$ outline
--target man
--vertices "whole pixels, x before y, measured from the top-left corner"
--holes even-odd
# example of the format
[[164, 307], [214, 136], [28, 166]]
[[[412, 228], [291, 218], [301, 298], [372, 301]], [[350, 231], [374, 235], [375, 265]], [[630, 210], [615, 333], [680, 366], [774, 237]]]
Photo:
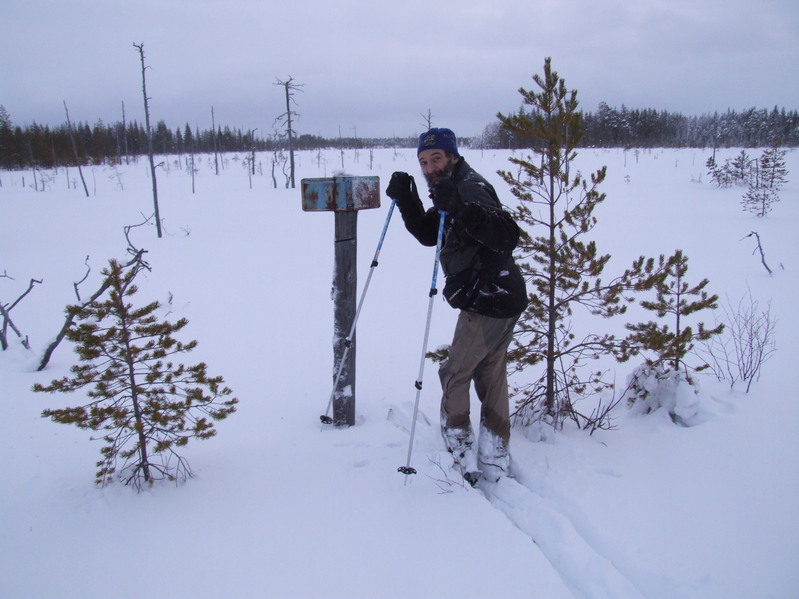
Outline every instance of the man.
[[[440, 215], [446, 212], [440, 260], [446, 278], [443, 294], [450, 305], [460, 311], [448, 357], [441, 365], [439, 371], [443, 394], [441, 404], [441, 427], [447, 450], [452, 453], [457, 466], [470, 484], [475, 484], [479, 476], [494, 482], [508, 473], [510, 425], [506, 356], [514, 327], [528, 300], [524, 280], [511, 254], [519, 239], [519, 228], [502, 206], [494, 189], [484, 178], [474, 171], [458, 153], [456, 137], [450, 129], [434, 128], [420, 135], [417, 155], [422, 171], [427, 181], [433, 206], [425, 211], [412, 176], [403, 172], [395, 172], [385, 193], [395, 201], [407, 229], [423, 246], [437, 245]], [[471, 425], [469, 388], [472, 382], [481, 404], [480, 425], [476, 456], [474, 433]]]

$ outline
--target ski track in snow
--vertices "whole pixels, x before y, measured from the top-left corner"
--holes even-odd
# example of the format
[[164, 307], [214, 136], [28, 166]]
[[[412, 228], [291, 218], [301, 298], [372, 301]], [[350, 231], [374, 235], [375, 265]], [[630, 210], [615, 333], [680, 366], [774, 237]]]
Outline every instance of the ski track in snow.
[[[427, 452], [427, 462], [437, 465], [443, 474], [443, 478], [427, 473], [447, 493], [455, 486], [470, 492], [478, 492], [514, 526], [534, 543], [575, 599], [650, 599], [654, 598], [683, 599], [685, 593], [680, 591], [672, 580], [663, 575], [648, 572], [622, 551], [613, 547], [591, 523], [590, 518], [569, 498], [538, 481], [535, 473], [511, 464], [511, 477], [504, 477], [494, 484], [481, 479], [474, 490], [467, 482], [461, 482], [462, 474], [455, 465], [449, 462], [451, 455], [442, 450], [433, 453]], [[417, 416], [419, 426], [417, 443], [428, 449], [437, 445], [437, 428], [421, 410]], [[413, 410], [411, 404], [390, 408], [387, 419], [395, 426], [406, 433], [410, 431]]]
[[503, 478], [496, 484], [481, 482], [479, 486], [480, 490], [494, 507], [504, 513], [509, 520], [536, 544], [576, 597], [587, 599], [643, 599], [647, 597], [619, 569], [609, 557], [601, 554], [576, 528], [570, 519], [545, 499], [513, 478]]

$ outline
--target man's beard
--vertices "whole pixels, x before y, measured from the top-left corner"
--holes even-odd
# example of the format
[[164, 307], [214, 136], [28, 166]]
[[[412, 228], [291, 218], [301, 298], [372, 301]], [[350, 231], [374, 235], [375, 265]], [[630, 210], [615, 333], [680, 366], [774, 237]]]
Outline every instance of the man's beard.
[[429, 188], [432, 188], [435, 183], [444, 179], [451, 177], [454, 171], [455, 164], [451, 164], [446, 167], [442, 169], [429, 173], [424, 174], [426, 180]]

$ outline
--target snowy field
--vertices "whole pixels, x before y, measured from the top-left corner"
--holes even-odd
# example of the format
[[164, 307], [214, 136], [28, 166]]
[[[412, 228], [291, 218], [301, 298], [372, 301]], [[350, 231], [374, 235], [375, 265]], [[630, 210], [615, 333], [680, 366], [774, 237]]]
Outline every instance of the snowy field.
[[[194, 181], [170, 156], [157, 175], [165, 236], [158, 240], [153, 225], [133, 228], [130, 241], [146, 250], [152, 270], [139, 276], [139, 303], [160, 300], [169, 319], [189, 318], [180, 339], [200, 341], [182, 363], [207, 362], [211, 375], [222, 375], [240, 401], [237, 413], [217, 425], [218, 437], [184, 448], [196, 477], [181, 486], [164, 482], [139, 494], [121, 484], [97, 489], [92, 483], [100, 446], [83, 430], [42, 419], [41, 410], [81, 404], [80, 395], [32, 393], [31, 386], [64, 376], [77, 358], [65, 340], [44, 372], [34, 371], [42, 352], [63, 324], [63, 307], [76, 301], [73, 283], [84, 277], [86, 256], [92, 272], [80, 288], [84, 298], [97, 289], [108, 258], [126, 259], [123, 226], [141, 223], [153, 211], [147, 162], [83, 169], [91, 197], [85, 197], [76, 169], [47, 172], [45, 190], [35, 191], [31, 172], [0, 172], [0, 296], [4, 305], [14, 301], [33, 278], [43, 280], [10, 314], [31, 343], [27, 352], [10, 330], [11, 349], [0, 353], [2, 416], [0, 420], [0, 597], [11, 599], [176, 598], [423, 598], [794, 599], [799, 596], [799, 397], [796, 293], [799, 288], [799, 152], [788, 153], [789, 180], [771, 214], [759, 220], [739, 207], [743, 188], [719, 189], [710, 184], [704, 165], [710, 150], [581, 150], [577, 164], [584, 173], [609, 166], [595, 234], [600, 251], [614, 254], [605, 273], [621, 272], [637, 256], [669, 255], [681, 248], [689, 257], [689, 282], [710, 279], [708, 290], [735, 304], [747, 291], [776, 317], [776, 352], [748, 394], [706, 375], [701, 378], [703, 423], [689, 428], [674, 425], [665, 410], [643, 417], [618, 407], [612, 431], [546, 433], [514, 429], [511, 446], [516, 478], [487, 491], [463, 486], [449, 471], [438, 429], [439, 388], [435, 364], [427, 365], [412, 460], [419, 474], [407, 478], [396, 470], [405, 463], [434, 253], [408, 236], [397, 213], [391, 222], [357, 330], [357, 426], [322, 430], [319, 419], [328, 402], [333, 368], [333, 214], [302, 212], [299, 178], [329, 176], [343, 167], [340, 151], [299, 153], [297, 189], [273, 188], [268, 154], [258, 154], [258, 173], [250, 179], [241, 157], [228, 155], [219, 177], [204, 155]], [[379, 175], [383, 191], [393, 170], [406, 170], [421, 180], [414, 150], [345, 151], [343, 168], [353, 175]], [[384, 196], [382, 208], [359, 212], [359, 294], [390, 204]], [[510, 167], [505, 151], [462, 150], [466, 158], [510, 202], [510, 193], [495, 171]], [[449, 343], [457, 314], [442, 301], [435, 301], [429, 347]], [[574, 327], [587, 331], [623, 330], [624, 320], [604, 321], [576, 313]], [[751, 232], [759, 232], [773, 277], [761, 265]], [[620, 388], [640, 358], [613, 368]], [[739, 152], [725, 149], [718, 162]]]

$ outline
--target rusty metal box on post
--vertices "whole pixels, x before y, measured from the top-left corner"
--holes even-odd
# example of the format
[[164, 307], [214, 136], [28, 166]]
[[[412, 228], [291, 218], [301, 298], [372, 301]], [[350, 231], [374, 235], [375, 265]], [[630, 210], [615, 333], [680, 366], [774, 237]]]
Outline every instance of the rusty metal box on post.
[[342, 175], [325, 178], [307, 178], [301, 180], [302, 202], [302, 210], [307, 211], [326, 211], [347, 212], [380, 207], [379, 176], [358, 176]]

